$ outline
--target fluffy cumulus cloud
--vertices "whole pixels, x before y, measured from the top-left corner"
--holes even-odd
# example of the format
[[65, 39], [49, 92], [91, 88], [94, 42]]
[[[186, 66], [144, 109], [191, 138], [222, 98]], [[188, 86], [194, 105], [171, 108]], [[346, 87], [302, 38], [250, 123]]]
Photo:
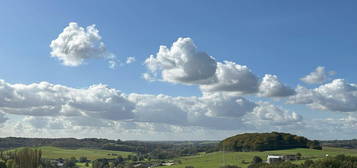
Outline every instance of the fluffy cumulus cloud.
[[197, 126], [209, 129], [228, 130], [245, 130], [249, 129], [253, 130], [262, 127], [275, 128], [275, 126], [295, 126], [302, 121], [302, 117], [296, 113], [288, 111], [271, 104], [263, 103], [255, 103], [239, 96], [232, 96], [225, 94], [207, 94], [201, 97], [174, 97], [163, 95], [153, 95], [129, 94], [129, 101], [136, 102], [137, 106], [135, 113], [135, 117], [134, 121], [138, 122], [161, 123], [186, 127]]
[[94, 26], [96, 25], [91, 25], [85, 28], [80, 26], [76, 22], [72, 22], [66, 27], [65, 27], [62, 33], [60, 33], [57, 39], [53, 40], [50, 45], [51, 50], [51, 56], [56, 58], [62, 62], [66, 66], [78, 66], [84, 63], [86, 59], [98, 58], [107, 59], [109, 63], [112, 68], [116, 66], [116, 60], [115, 56], [107, 51], [105, 46], [103, 42], [102, 43], [102, 38], [99, 34], [99, 30]]
[[297, 87], [296, 91], [297, 93], [296, 95], [289, 98], [288, 103], [297, 104], [308, 104], [311, 108], [323, 110], [342, 112], [357, 112], [357, 85], [349, 83], [342, 79], [336, 79], [331, 82], [320, 86], [314, 89], [308, 89], [301, 86]]
[[318, 66], [314, 71], [304, 77], [301, 78], [301, 82], [302, 81], [309, 84], [318, 84], [322, 83], [328, 79], [328, 77], [335, 74], [335, 72], [333, 71], [326, 72], [325, 69], [326, 68], [322, 66]]
[[210, 84], [202, 85], [200, 86], [201, 90], [205, 92], [220, 92], [222, 91], [242, 93], [241, 94], [253, 93], [257, 92], [259, 81], [258, 77], [252, 73], [250, 69], [246, 66], [244, 66], [237, 64], [233, 62], [226, 61], [223, 63], [218, 62], [218, 64], [216, 72], [214, 76], [214, 82], [208, 83]]
[[[254, 108], [253, 112], [246, 116], [247, 122], [250, 124], [261, 126], [262, 125], [266, 126], [267, 125], [282, 125], [282, 126], [299, 124], [302, 120], [302, 116], [294, 112], [290, 112], [288, 111], [271, 104], [264, 102], [260, 102], [259, 105]], [[251, 122], [254, 121], [256, 122]]]
[[218, 62], [210, 56], [203, 52], [199, 52], [191, 38], [180, 38], [170, 46], [172, 47], [161, 46], [159, 51], [156, 55], [152, 55], [145, 60], [145, 64], [149, 70], [149, 72], [143, 74], [143, 78], [149, 81], [155, 81], [159, 80], [173, 83], [190, 84], [198, 85], [203, 93], [222, 93], [220, 92], [230, 93], [238, 95], [255, 94], [266, 97], [285, 97], [294, 94], [294, 90], [284, 85], [273, 75], [266, 75], [261, 81], [247, 66], [238, 64], [234, 62], [228, 61]]
[[81, 89], [72, 88], [60, 85], [57, 85], [46, 82], [36, 83], [26, 85], [24, 84], [10, 84], [0, 79], [0, 112], [20, 115], [37, 116], [76, 116], [81, 115], [113, 120], [118, 120], [131, 119], [133, 115], [132, 111], [135, 106], [125, 98], [125, 97], [120, 91], [110, 88], [105, 85], [93, 85], [87, 88]]
[[145, 60], [145, 64], [150, 71], [151, 75], [156, 77], [161, 76], [162, 80], [169, 82], [185, 84], [196, 84], [207, 83], [215, 73], [217, 64], [215, 60], [207, 54], [203, 52], [198, 51], [196, 47], [191, 38], [179, 38], [176, 42], [175, 41], [169, 49], [167, 46], [161, 46], [157, 54], [151, 56]]
[[137, 107], [134, 112], [135, 112], [135, 121], [163, 123], [179, 125], [187, 125], [187, 112], [182, 109], [175, 101], [174, 97], [163, 95], [150, 95], [131, 94], [128, 99], [136, 103]]
[[257, 106], [255, 103], [248, 100], [242, 97], [235, 96], [231, 96], [224, 94], [209, 94], [200, 98], [201, 102], [205, 105], [207, 110], [206, 114], [207, 116], [216, 117], [238, 118], [239, 118], [248, 113], [253, 111], [253, 109]]
[[267, 97], [283, 97], [290, 96], [296, 93], [295, 92], [295, 91], [287, 86], [286, 86], [279, 81], [277, 76], [275, 75], [266, 74], [263, 78], [259, 86], [259, 91], [258, 95], [260, 96]]

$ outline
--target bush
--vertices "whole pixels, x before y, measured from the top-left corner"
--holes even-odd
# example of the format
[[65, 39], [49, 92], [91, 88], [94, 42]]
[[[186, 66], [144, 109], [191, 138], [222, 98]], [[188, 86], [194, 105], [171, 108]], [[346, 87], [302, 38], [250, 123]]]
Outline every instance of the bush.
[[315, 163], [311, 160], [305, 160], [302, 166], [305, 168], [309, 168], [310, 166], [314, 164]]
[[7, 168], [6, 164], [4, 163], [6, 162], [0, 161], [0, 168]]
[[258, 156], [254, 156], [252, 162], [252, 164], [255, 164], [262, 163], [263, 160], [261, 160], [263, 159]]
[[83, 156], [79, 158], [79, 162], [83, 163], [88, 161], [87, 158], [88, 157], [83, 157]]

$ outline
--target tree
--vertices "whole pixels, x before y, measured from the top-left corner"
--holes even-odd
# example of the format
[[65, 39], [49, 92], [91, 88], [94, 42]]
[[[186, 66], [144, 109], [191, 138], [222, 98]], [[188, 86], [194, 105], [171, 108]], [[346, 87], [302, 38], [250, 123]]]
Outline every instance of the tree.
[[[23, 149], [19, 151], [15, 151], [14, 156], [14, 161], [16, 166], [22, 168], [36, 168], [40, 166], [41, 158], [42, 154], [41, 150], [39, 150], [35, 149], [35, 150], [28, 148], [23, 148]], [[14, 166], [13, 164], [12, 166]]]
[[132, 158], [132, 161], [136, 162], [137, 160], [138, 162], [138, 158], [135, 154]]
[[107, 159], [98, 159], [92, 162], [92, 168], [109, 168], [109, 163]]
[[132, 155], [128, 155], [127, 158], [128, 160], [132, 160]]
[[301, 153], [297, 153], [296, 155], [298, 160], [300, 160], [302, 155]]
[[254, 156], [252, 162], [254, 164], [262, 163], [263, 160], [261, 160], [263, 159], [258, 156]]
[[10, 159], [12, 160], [8, 160], [6, 163], [7, 168], [16, 168], [16, 164], [14, 160]]
[[79, 158], [79, 162], [83, 163], [86, 162], [87, 162], [87, 157], [82, 156], [82, 157]]
[[124, 159], [120, 154], [119, 157], [118, 155], [116, 160], [118, 163], [122, 163], [124, 160]]
[[76, 168], [77, 167], [76, 164], [77, 161], [75, 157], [71, 157], [70, 159], [66, 159], [64, 163], [64, 166], [62, 167], [67, 168]]
[[138, 158], [139, 161], [143, 161], [145, 159], [143, 155], [140, 155]]
[[0, 161], [0, 168], [7, 168], [6, 164], [4, 163], [6, 162]]
[[306, 168], [308, 168], [315, 163], [311, 160], [307, 160], [303, 163], [303, 167]]

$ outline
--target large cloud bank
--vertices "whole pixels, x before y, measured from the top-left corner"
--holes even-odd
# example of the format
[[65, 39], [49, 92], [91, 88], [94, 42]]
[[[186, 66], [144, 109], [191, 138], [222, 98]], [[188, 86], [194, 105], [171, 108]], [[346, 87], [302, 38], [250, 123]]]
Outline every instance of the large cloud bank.
[[[29, 84], [10, 84], [0, 79], [0, 121], [5, 123], [4, 113], [11, 115], [18, 115], [27, 116], [25, 121], [31, 124], [36, 128], [46, 127], [54, 129], [68, 128], [70, 126], [109, 127], [114, 126], [116, 122], [151, 123], [159, 123], [186, 127], [195, 126], [204, 128], [230, 130], [240, 129], [246, 127], [254, 125], [257, 119], [252, 119], [248, 126], [241, 120], [248, 115], [251, 117], [262, 118], [262, 114], [257, 112], [261, 105], [239, 96], [231, 96], [223, 94], [209, 94], [199, 97], [175, 97], [164, 95], [149, 95], [132, 93], [127, 95], [117, 90], [101, 84], [91, 86], [87, 88], [76, 88], [44, 82]], [[292, 113], [270, 110], [269, 117], [265, 117], [264, 120], [270, 120], [273, 122], [283, 122], [288, 119], [287, 124], [293, 124], [300, 121], [300, 117], [287, 117], [287, 116], [296, 114]]]

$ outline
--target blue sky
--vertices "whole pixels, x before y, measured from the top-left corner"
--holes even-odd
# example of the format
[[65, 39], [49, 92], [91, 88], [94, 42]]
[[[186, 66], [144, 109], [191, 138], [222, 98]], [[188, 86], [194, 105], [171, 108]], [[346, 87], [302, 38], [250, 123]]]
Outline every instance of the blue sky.
[[[276, 75], [281, 83], [294, 90], [299, 85], [311, 90], [330, 83], [335, 79], [344, 79], [345, 84], [357, 84], [357, 18], [356, 1], [286, 1], [282, 0], [272, 1], [255, 0], [249, 1], [235, 1], [231, 0], [217, 1], [196, 0], [168, 1], [164, 0], [150, 1], [107, 1], [103, 2], [93, 1], [32, 1], [1, 1], [0, 6], [0, 79], [11, 85], [16, 83], [29, 84], [43, 81], [68, 87], [80, 89], [96, 84], [104, 84], [116, 89], [127, 95], [134, 93], [155, 95], [162, 94], [174, 97], [202, 97], [203, 91], [199, 88], [202, 84], [175, 81], [171, 82], [159, 75], [158, 81], [150, 82], [141, 76], [150, 71], [145, 61], [151, 54], [155, 56], [161, 44], [170, 47], [181, 37], [188, 37], [193, 41], [198, 51], [202, 51], [215, 58], [216, 62], [231, 61], [240, 65], [246, 65], [260, 80], [266, 74]], [[105, 59], [86, 59], [83, 64], [75, 67], [66, 66], [58, 59], [51, 56], [51, 41], [57, 39], [59, 34], [73, 21], [83, 28], [95, 24], [107, 51], [115, 55], [122, 63], [129, 57], [135, 57], [136, 62], [119, 66], [114, 69], [109, 68]], [[330, 108], [315, 97], [316, 102], [308, 104], [296, 103], [287, 103], [294, 95], [281, 98], [243, 94], [238, 95], [254, 102], [267, 102], [291, 112], [295, 112], [303, 117], [306, 122], [313, 119], [321, 120], [331, 118], [344, 122], [349, 118], [350, 128], [343, 122], [337, 127], [348, 132], [340, 132], [343, 138], [357, 138], [347, 133], [357, 129], [355, 117], [356, 94], [348, 95], [341, 93], [344, 98], [352, 98], [348, 102], [349, 109]], [[29, 123], [27, 132], [17, 133], [4, 133], [8, 135], [29, 136], [31, 131], [42, 132], [41, 136], [52, 136], [50, 129], [32, 126], [30, 121], [38, 120], [40, 115], [22, 114], [6, 111], [4, 104], [2, 113], [8, 118], [2, 127], [9, 127], [10, 123]], [[246, 131], [259, 131], [284, 130], [284, 128], [272, 126], [267, 130], [256, 127], [245, 130], [236, 129], [223, 131], [194, 124], [205, 132], [191, 137], [193, 139], [216, 139], [204, 131], [213, 131], [219, 137]], [[327, 75], [329, 79], [313, 84], [304, 83], [300, 79], [315, 70], [319, 66], [323, 66], [325, 71], [335, 71], [336, 75]], [[154, 133], [154, 139], [169, 139], [172, 127], [180, 127], [182, 135], [191, 133], [186, 130], [191, 126], [168, 123], [164, 127], [170, 127], [168, 134]], [[285, 131], [299, 133], [315, 138], [329, 139], [334, 135], [314, 135], [301, 129], [289, 129]], [[129, 135], [122, 132], [116, 136], [100, 135], [109, 138], [139, 139], [144, 133]], [[134, 119], [136, 124], [163, 124], [149, 119]], [[47, 115], [38, 122], [49, 122], [60, 115]], [[76, 134], [65, 128], [61, 136], [71, 136]], [[0, 95], [0, 109], [3, 100]], [[214, 94], [226, 94], [226, 92], [218, 92]], [[330, 92], [327, 96], [333, 96], [334, 92]], [[221, 119], [228, 116], [217, 116]], [[140, 128], [134, 130], [140, 133]], [[136, 110], [138, 105], [134, 105]]]

